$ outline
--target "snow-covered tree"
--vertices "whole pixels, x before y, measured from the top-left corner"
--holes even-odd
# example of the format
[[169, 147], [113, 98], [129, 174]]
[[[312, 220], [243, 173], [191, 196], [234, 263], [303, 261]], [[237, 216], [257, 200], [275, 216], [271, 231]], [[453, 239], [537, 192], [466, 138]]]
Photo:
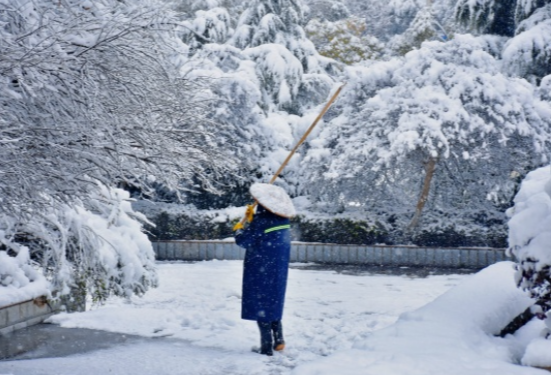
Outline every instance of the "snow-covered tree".
[[182, 22], [183, 29], [181, 35], [182, 40], [190, 47], [192, 54], [196, 49], [200, 49], [205, 43], [225, 43], [233, 33], [232, 20], [227, 9], [218, 7], [212, 9], [196, 11], [194, 18]]
[[515, 28], [515, 6], [518, 0], [479, 0], [475, 1], [469, 0], [459, 0], [455, 8], [455, 16], [459, 24], [463, 26], [465, 31], [477, 34], [492, 34], [506, 36], [513, 36]]
[[510, 175], [523, 174], [535, 165], [545, 162], [549, 151], [549, 103], [541, 101], [535, 88], [525, 80], [509, 78], [500, 72], [500, 63], [486, 50], [498, 50], [502, 42], [499, 38], [479, 38], [459, 35], [450, 42], [426, 42], [421, 49], [408, 53], [404, 58], [372, 64], [365, 68], [348, 68], [349, 80], [340, 115], [327, 126], [319, 141], [314, 144], [303, 164], [308, 165], [309, 184], [306, 190], [317, 198], [320, 206], [351, 210], [355, 207], [380, 220], [391, 220], [415, 228], [426, 205], [431, 208], [423, 223], [424, 227], [445, 225], [441, 220], [453, 218], [456, 225], [477, 222], [488, 224], [501, 218], [500, 207], [508, 204], [516, 186]]
[[[195, 31], [203, 36], [202, 44], [194, 53], [186, 68], [187, 76], [206, 76], [216, 79], [207, 96], [213, 108], [209, 112], [209, 119], [218, 124], [217, 134], [232, 135], [222, 137], [237, 155], [242, 169], [249, 179], [259, 175], [265, 178], [278, 167], [272, 168], [274, 153], [278, 161], [283, 153], [291, 148], [296, 135], [291, 128], [294, 117], [324, 102], [333, 85], [333, 80], [328, 72], [338, 65], [335, 61], [319, 55], [311, 41], [307, 39], [302, 27], [303, 12], [301, 3], [293, 1], [264, 1], [257, 0], [250, 2], [241, 16], [235, 31], [226, 43], [221, 40], [206, 40], [202, 27], [195, 27]], [[210, 22], [206, 12], [196, 12], [196, 19], [187, 20], [185, 25], [203, 25]], [[213, 13], [222, 14], [218, 8], [207, 11]], [[228, 181], [228, 185], [241, 184]]]
[[[149, 194], [153, 183], [161, 182], [174, 191], [179, 190], [182, 181], [193, 181], [209, 190], [220, 169], [231, 165], [231, 156], [218, 149], [200, 112], [204, 104], [200, 84], [180, 75], [180, 70], [187, 49], [176, 36], [174, 18], [148, 0], [127, 4], [112, 0], [89, 2], [72, 1], [55, 3], [46, 0], [2, 1], [3, 10], [0, 14], [0, 151], [1, 190], [0, 221], [4, 244], [30, 240], [39, 242], [32, 256], [53, 259], [49, 254], [57, 248], [74, 255], [76, 249], [96, 267], [92, 269], [76, 267], [89, 262], [67, 256], [68, 267], [74, 271], [68, 282], [83, 279], [89, 289], [102, 278], [103, 273], [94, 271], [104, 267], [105, 274], [110, 274], [113, 266], [122, 267], [123, 276], [103, 279], [108, 290], [123, 294], [129, 289], [140, 292], [151, 284], [149, 275], [129, 287], [116, 285], [139, 276], [127, 262], [114, 262], [97, 254], [97, 243], [72, 233], [72, 239], [64, 235], [62, 217], [67, 210], [77, 210], [80, 205], [97, 215], [102, 207], [110, 208], [111, 203], [100, 195], [101, 186], [126, 185]], [[147, 270], [151, 257], [146, 251], [134, 245], [136, 266]], [[55, 246], [44, 238], [63, 235]], [[47, 260], [44, 267], [64, 266]], [[88, 234], [100, 234], [91, 229]], [[9, 245], [13, 252], [18, 247]], [[52, 277], [62, 277], [54, 272]]]
[[551, 3], [551, 1], [547, 0], [516, 0], [515, 5], [516, 3], [515, 12], [515, 20], [516, 24], [520, 24], [520, 23], [533, 15], [538, 9], [546, 6]]
[[396, 36], [390, 41], [391, 49], [402, 55], [415, 48], [419, 48], [423, 42], [431, 40], [447, 40], [448, 36], [447, 33], [437, 20], [432, 8], [429, 4], [418, 11], [408, 28], [401, 34]]
[[347, 6], [341, 1], [337, 0], [312, 0], [307, 2], [308, 8], [306, 12], [306, 16], [308, 20], [316, 19], [324, 21], [335, 22], [342, 19], [351, 17], [351, 13]]
[[463, 26], [466, 31], [478, 34], [494, 34], [512, 37], [503, 53], [504, 65], [510, 74], [521, 76], [533, 81], [537, 81], [551, 72], [550, 32], [551, 28], [551, 3], [546, 0], [512, 0], [502, 1], [488, 0], [480, 1], [460, 0], [456, 7], [456, 17], [459, 24]]
[[551, 3], [534, 10], [532, 8], [533, 6], [525, 8], [519, 5], [519, 9], [525, 9], [525, 13], [530, 15], [519, 23], [516, 29], [515, 35], [507, 44], [504, 50], [503, 55], [505, 65], [510, 73], [516, 75], [524, 77], [533, 81], [538, 81], [543, 77], [551, 73]]
[[304, 13], [300, 0], [253, 0], [250, 5], [244, 12], [241, 17], [231, 42], [235, 46], [242, 49], [270, 44], [279, 44], [288, 49], [300, 62], [307, 73], [318, 73], [331, 72], [333, 68], [330, 60], [320, 58], [313, 44], [307, 37], [303, 28], [304, 20]]

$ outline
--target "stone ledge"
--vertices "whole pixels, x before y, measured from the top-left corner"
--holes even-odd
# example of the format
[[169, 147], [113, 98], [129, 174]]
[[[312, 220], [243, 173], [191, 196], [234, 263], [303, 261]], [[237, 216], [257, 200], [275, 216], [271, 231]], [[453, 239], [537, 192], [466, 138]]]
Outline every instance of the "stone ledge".
[[[481, 269], [490, 265], [507, 259], [506, 250], [499, 248], [434, 248], [403, 245], [348, 245], [317, 243], [291, 242], [290, 262], [310, 263], [368, 265], [374, 265], [396, 267], [404, 266], [458, 268]], [[157, 241], [152, 243], [157, 260], [175, 261], [232, 260], [243, 260], [245, 255], [245, 250], [237, 246], [234, 241], [194, 240], [187, 241]]]
[[25, 301], [7, 306], [0, 307], [0, 334], [4, 335], [13, 331], [31, 326], [42, 322], [50, 316], [57, 312], [58, 308], [57, 304], [53, 306], [49, 303], [46, 297], [42, 296], [34, 299]]

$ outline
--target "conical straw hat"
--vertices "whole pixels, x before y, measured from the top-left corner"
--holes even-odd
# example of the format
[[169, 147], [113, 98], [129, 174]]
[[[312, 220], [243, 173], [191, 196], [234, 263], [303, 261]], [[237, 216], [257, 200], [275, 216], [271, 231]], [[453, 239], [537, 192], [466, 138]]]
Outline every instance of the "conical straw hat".
[[251, 186], [250, 191], [251, 194], [258, 202], [261, 205], [269, 211], [275, 214], [286, 218], [290, 218], [296, 215], [296, 212], [290, 197], [282, 188], [274, 185], [263, 183], [256, 183]]

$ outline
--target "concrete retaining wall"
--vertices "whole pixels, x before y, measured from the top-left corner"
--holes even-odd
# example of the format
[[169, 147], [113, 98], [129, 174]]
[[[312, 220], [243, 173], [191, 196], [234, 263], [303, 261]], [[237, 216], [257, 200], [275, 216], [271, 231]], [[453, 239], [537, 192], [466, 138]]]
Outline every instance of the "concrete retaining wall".
[[[432, 248], [409, 246], [381, 246], [345, 245], [293, 242], [291, 252], [291, 262], [310, 262], [334, 264], [357, 264], [391, 266], [424, 266], [450, 268], [465, 268], [480, 269], [497, 262], [507, 260], [504, 249], [488, 248]], [[160, 241], [153, 244], [158, 260], [178, 260], [195, 261], [216, 259], [221, 260], [240, 260], [244, 258], [245, 250], [239, 247], [232, 241]]]
[[40, 323], [50, 316], [54, 313], [55, 308], [48, 304], [45, 297], [40, 297], [35, 299], [26, 301], [8, 306], [0, 307], [0, 334], [3, 335], [7, 334], [15, 330], [25, 328], [32, 325]]

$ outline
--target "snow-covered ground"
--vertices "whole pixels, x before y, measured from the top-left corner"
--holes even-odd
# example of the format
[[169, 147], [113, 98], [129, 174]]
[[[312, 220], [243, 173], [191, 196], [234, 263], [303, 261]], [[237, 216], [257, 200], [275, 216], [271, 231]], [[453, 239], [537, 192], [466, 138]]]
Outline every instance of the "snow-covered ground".
[[53, 316], [51, 321], [65, 327], [90, 328], [152, 337], [168, 336], [160, 340], [126, 345], [68, 357], [0, 362], [0, 374], [26, 375], [159, 374], [287, 374], [302, 375], [325, 374], [429, 375], [456, 374], [546, 374], [541, 370], [512, 364], [521, 360], [526, 345], [544, 326], [535, 321], [516, 336], [504, 339], [493, 337], [511, 317], [523, 310], [530, 302], [514, 285], [512, 263], [504, 262], [490, 267], [474, 275], [441, 275], [424, 278], [381, 275], [350, 275], [327, 271], [292, 268], [290, 272], [286, 308], [283, 323], [288, 346], [284, 352], [267, 357], [249, 352], [259, 341], [256, 324], [240, 319], [240, 298], [242, 263], [238, 261], [212, 261], [195, 263], [159, 263], [160, 287], [149, 292], [142, 298], [134, 298], [129, 302], [113, 298], [104, 306], [91, 308], [88, 312]]

